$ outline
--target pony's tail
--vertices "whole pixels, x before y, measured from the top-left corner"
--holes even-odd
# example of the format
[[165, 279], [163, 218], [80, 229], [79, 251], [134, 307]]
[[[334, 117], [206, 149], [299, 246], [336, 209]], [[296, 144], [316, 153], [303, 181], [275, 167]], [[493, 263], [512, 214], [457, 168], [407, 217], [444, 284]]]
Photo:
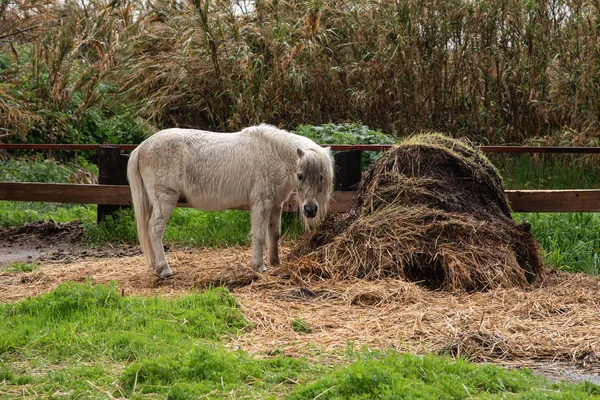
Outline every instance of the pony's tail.
[[152, 208], [139, 168], [139, 164], [138, 159], [139, 155], [137, 149], [134, 149], [129, 158], [127, 168], [127, 175], [131, 191], [132, 198], [139, 240], [142, 251], [149, 265], [154, 268], [154, 256], [148, 231], [149, 220]]

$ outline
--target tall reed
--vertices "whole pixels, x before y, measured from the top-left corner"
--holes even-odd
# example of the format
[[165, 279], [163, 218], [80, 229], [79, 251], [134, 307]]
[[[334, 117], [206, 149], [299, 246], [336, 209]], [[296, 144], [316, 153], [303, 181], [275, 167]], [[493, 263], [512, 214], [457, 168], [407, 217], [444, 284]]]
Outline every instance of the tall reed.
[[600, 114], [599, 11], [597, 3], [581, 0], [484, 0], [477, 2], [458, 0], [426, 2], [402, 1], [306, 0], [302, 1], [256, 0], [253, 13], [236, 13], [229, 0], [196, 0], [188, 2], [155, 1], [146, 15], [139, 20], [127, 46], [125, 67], [120, 71], [124, 90], [130, 99], [143, 100], [145, 113], [163, 122], [227, 129], [264, 121], [292, 127], [304, 122], [319, 123], [331, 121], [359, 120], [370, 126], [401, 135], [422, 129], [435, 129], [475, 138], [488, 143], [522, 142], [527, 138], [551, 134], [565, 127], [597, 135]]
[[[240, 10], [249, 3], [242, 0], [149, 0], [144, 2], [103, 0], [46, 2], [40, 12], [21, 0], [18, 7], [1, 6], [9, 2], [0, 0], [0, 21], [15, 21], [26, 14], [38, 17], [33, 30], [17, 34], [19, 26], [0, 31], [0, 59], [16, 54], [21, 61], [11, 63], [13, 70], [0, 68], [0, 114], [8, 131], [18, 126], [18, 111], [29, 118], [22, 131], [37, 127], [51, 135], [85, 108], [108, 99], [135, 104], [141, 115], [162, 126], [180, 125], [223, 130], [236, 129], [258, 122], [268, 122], [289, 128], [305, 123], [357, 121], [399, 136], [423, 129], [435, 129], [487, 143], [516, 143], [562, 131], [576, 131], [598, 142], [600, 110], [600, 9], [597, 2], [584, 0], [439, 0], [426, 2], [410, 0], [255, 0], [247, 13]], [[48, 78], [48, 84], [21, 91], [13, 90], [21, 82], [40, 82]], [[71, 107], [67, 117], [56, 111]]]

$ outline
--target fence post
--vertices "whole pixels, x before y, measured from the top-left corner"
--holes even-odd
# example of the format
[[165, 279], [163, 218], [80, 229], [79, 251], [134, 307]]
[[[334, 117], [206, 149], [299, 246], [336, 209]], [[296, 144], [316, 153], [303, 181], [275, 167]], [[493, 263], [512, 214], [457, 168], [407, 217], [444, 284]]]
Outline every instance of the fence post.
[[346, 151], [344, 152], [338, 152], [334, 154], [335, 169], [334, 186], [334, 191], [355, 191], [361, 179], [362, 173], [361, 167], [362, 151]]
[[[126, 172], [127, 168], [128, 155], [122, 154], [119, 148], [108, 145], [100, 147], [98, 154], [98, 163], [99, 171], [98, 182], [99, 184], [122, 185], [128, 185], [127, 176]], [[104, 220], [107, 215], [111, 215], [117, 210], [127, 206], [114, 205], [98, 204], [97, 211], [97, 224]]]

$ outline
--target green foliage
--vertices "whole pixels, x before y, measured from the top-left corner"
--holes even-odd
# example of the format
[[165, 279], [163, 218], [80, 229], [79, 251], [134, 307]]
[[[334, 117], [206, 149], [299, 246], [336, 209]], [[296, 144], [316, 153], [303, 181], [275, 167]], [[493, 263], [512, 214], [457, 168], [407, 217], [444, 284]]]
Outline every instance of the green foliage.
[[51, 159], [39, 160], [35, 162], [30, 162], [26, 160], [10, 159], [6, 161], [0, 161], [0, 181], [17, 182], [34, 182], [57, 183], [65, 183], [70, 181], [72, 171], [64, 165], [62, 165]]
[[528, 371], [510, 371], [491, 365], [475, 365], [461, 359], [455, 360], [450, 358], [430, 356], [401, 355], [393, 351], [383, 354], [371, 353], [346, 367], [336, 369], [315, 382], [296, 389], [286, 398], [290, 400], [311, 398], [328, 399], [412, 399], [416, 398], [427, 399], [504, 398], [511, 395], [519, 398], [544, 399], [591, 398], [590, 394], [598, 389], [596, 385], [584, 384], [579, 385], [550, 383], [542, 378], [534, 376]]
[[394, 143], [394, 139], [379, 130], [369, 129], [367, 126], [355, 123], [356, 124], [326, 124], [318, 126], [312, 125], [301, 125], [296, 128], [296, 133], [309, 138], [320, 144], [389, 144]]
[[488, 156], [498, 169], [503, 179], [503, 183], [507, 189], [533, 190], [574, 189], [591, 189], [600, 188], [600, 163], [597, 156], [591, 156], [586, 159], [579, 155], [568, 155], [554, 154], [547, 156], [538, 156], [530, 154], [517, 155], [509, 154], [500, 155], [492, 154]]
[[91, 109], [84, 114], [77, 131], [78, 137], [73, 140], [79, 143], [108, 143], [112, 144], [135, 143], [140, 143], [150, 135], [148, 129], [135, 118], [133, 110], [122, 106], [116, 106], [113, 110], [109, 110], [96, 108]]
[[0, 71], [4, 71], [10, 67], [12, 63], [8, 52], [0, 51]]
[[[369, 129], [367, 126], [359, 124], [343, 124], [339, 125], [331, 124], [325, 124], [320, 126], [308, 125], [301, 125], [296, 128], [296, 133], [309, 138], [320, 144], [390, 144], [394, 143], [394, 139], [379, 130]], [[379, 152], [365, 151], [362, 155], [362, 169], [364, 170], [372, 163], [378, 159], [381, 153]]]

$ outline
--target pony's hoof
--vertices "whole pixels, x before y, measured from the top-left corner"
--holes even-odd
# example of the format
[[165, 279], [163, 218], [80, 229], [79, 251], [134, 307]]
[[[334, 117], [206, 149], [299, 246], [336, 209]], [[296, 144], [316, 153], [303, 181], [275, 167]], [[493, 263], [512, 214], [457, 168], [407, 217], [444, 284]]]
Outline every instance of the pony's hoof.
[[259, 265], [261, 266], [255, 266], [254, 269], [255, 272], [260, 273], [264, 272], [268, 269], [263, 265]]
[[172, 270], [168, 267], [164, 268], [158, 273], [158, 275], [161, 278], [169, 278], [173, 276], [173, 274]]

